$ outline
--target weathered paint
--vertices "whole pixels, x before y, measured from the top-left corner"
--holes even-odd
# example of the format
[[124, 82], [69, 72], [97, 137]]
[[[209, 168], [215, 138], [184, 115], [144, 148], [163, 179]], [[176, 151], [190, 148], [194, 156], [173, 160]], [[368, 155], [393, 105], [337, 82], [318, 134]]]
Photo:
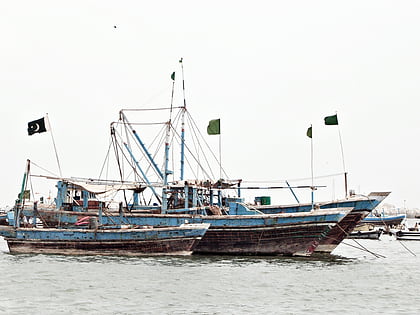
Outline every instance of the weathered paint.
[[10, 252], [13, 253], [35, 253], [52, 254], [75, 255], [121, 255], [128, 256], [161, 255], [190, 255], [193, 249], [200, 240], [196, 238], [183, 238], [146, 241], [66, 241], [34, 240], [23, 240], [12, 238], [13, 239], [6, 238]]
[[[389, 195], [389, 192], [375, 192], [365, 196], [358, 196], [348, 199], [338, 200], [340, 201], [325, 202], [319, 205], [319, 209], [324, 209], [346, 207], [352, 207], [353, 209], [336, 225], [330, 230], [326, 236], [319, 243], [315, 250], [316, 252], [331, 253], [354, 229], [359, 223]], [[255, 207], [260, 211], [266, 213], [277, 213], [281, 212], [288, 213], [307, 211], [313, 206], [310, 204], [301, 204], [303, 205], [281, 206], [263, 206]]]
[[[286, 213], [267, 215], [206, 215], [166, 214], [151, 214], [137, 213], [126, 214], [122, 219], [118, 213], [110, 213], [104, 218], [105, 224], [126, 224], [160, 226], [176, 226], [183, 223], [210, 223], [210, 228], [196, 247], [196, 253], [233, 254], [256, 255], [310, 255], [331, 228], [333, 228], [352, 208], [341, 208], [339, 209], [330, 209], [307, 212]], [[90, 215], [97, 217], [97, 213], [83, 213], [63, 211], [45, 211], [38, 209], [39, 216], [52, 225], [60, 223], [66, 223], [72, 225], [83, 216]], [[30, 211], [25, 214], [30, 216]]]
[[115, 229], [73, 229], [39, 228], [16, 228], [15, 237], [5, 237], [11, 253], [44, 253], [67, 254], [95, 254], [108, 255], [112, 254], [129, 255], [193, 253], [192, 251], [208, 228], [209, 224], [194, 224], [192, 225], [183, 225], [179, 227], [154, 228], [148, 227], [143, 228]]
[[310, 225], [304, 224], [294, 224], [279, 226], [271, 226], [255, 228], [243, 227], [219, 227], [210, 228], [194, 250], [195, 254], [213, 254], [258, 255], [279, 255], [302, 256], [310, 256], [316, 247], [320, 239], [327, 234], [333, 224], [325, 223], [315, 223]]
[[367, 223], [379, 226], [386, 226], [399, 225], [406, 217], [405, 213], [400, 215], [388, 216], [373, 217], [375, 216], [369, 216], [363, 219], [363, 223]]
[[[355, 208], [355, 210], [364, 210], [371, 211], [377, 207], [391, 192], [374, 192], [366, 196], [356, 196], [351, 198], [333, 201], [324, 202], [316, 203], [316, 206], [321, 209], [328, 209], [333, 208], [348, 207]], [[304, 204], [284, 205], [263, 205], [253, 206], [254, 208], [263, 213], [268, 214], [283, 213], [306, 212], [312, 209], [312, 203], [302, 203]]]

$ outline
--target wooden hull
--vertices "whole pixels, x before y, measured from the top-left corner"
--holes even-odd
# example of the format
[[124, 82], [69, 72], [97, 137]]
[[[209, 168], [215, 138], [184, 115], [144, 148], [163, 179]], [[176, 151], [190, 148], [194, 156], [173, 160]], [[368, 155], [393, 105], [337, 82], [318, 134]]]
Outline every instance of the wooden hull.
[[394, 216], [374, 217], [369, 216], [365, 218], [362, 223], [372, 224], [376, 226], [396, 226], [401, 224], [402, 222], [406, 217], [405, 215], [398, 215]]
[[[347, 214], [340, 222], [331, 229], [325, 237], [320, 240], [319, 245], [316, 247], [315, 252], [326, 253], [330, 253], [340, 244], [343, 239], [347, 237], [362, 220], [389, 195], [389, 192], [375, 192], [366, 197], [358, 197], [328, 202], [320, 203], [318, 206], [323, 209], [346, 207], [353, 207], [352, 211]], [[255, 207], [259, 210], [265, 213], [296, 212], [308, 211], [313, 205], [308, 204], [298, 204], [300, 205], [280, 206], [271, 205]]]
[[302, 224], [280, 226], [262, 227], [224, 227], [210, 228], [194, 250], [194, 254], [220, 254], [243, 255], [273, 255], [296, 256], [310, 256], [318, 245], [320, 240], [327, 234], [333, 224], [329, 223], [310, 224], [300, 225]]
[[177, 255], [182, 255], [191, 254], [193, 250], [208, 228], [208, 225], [194, 225], [194, 227], [178, 227], [135, 229], [109, 229], [105, 230], [77, 229], [56, 229], [22, 228], [16, 229], [14, 237], [6, 237], [7, 244], [11, 253], [33, 253], [56, 254], [85, 255], [125, 255], [130, 256], [153, 255], [162, 255], [166, 254]]
[[75, 255], [114, 255], [133, 256], [156, 255], [190, 255], [193, 249], [200, 240], [196, 238], [173, 239], [154, 241], [61, 241], [55, 240], [51, 241], [45, 240], [23, 240], [6, 238], [10, 253], [52, 254]]
[[329, 231], [327, 235], [320, 243], [316, 249], [316, 252], [330, 253], [351, 233], [354, 229], [370, 212], [371, 211], [363, 211], [354, 209], [349, 213], [335, 226]]
[[[318, 244], [326, 235], [351, 209], [347, 208], [339, 208], [300, 213], [288, 213], [268, 215], [218, 215], [210, 216], [177, 214], [129, 214], [122, 218], [117, 215], [103, 218], [115, 222], [119, 220], [128, 224], [161, 226], [171, 226], [178, 225], [187, 221], [191, 223], [207, 223], [211, 226], [196, 247], [193, 253], [205, 254], [267, 255], [308, 256], [312, 254]], [[57, 222], [73, 224], [82, 216], [86, 217], [87, 213], [83, 213], [60, 211], [45, 211], [39, 210], [38, 213], [50, 226]]]

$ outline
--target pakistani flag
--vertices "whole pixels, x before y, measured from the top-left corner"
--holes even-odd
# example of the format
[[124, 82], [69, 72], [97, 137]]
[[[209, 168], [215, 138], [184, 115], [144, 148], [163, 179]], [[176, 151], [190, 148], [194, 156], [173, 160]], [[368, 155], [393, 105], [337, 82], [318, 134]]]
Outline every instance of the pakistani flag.
[[27, 132], [28, 130], [28, 135], [32, 135], [36, 133], [40, 133], [48, 131], [47, 130], [44, 117], [43, 118], [33, 121], [29, 122], [28, 125]]
[[175, 78], [175, 73], [174, 71], [171, 75], [171, 78], [174, 82]]
[[325, 125], [338, 125], [338, 123], [337, 114], [336, 114], [332, 116], [328, 116], [324, 118]]
[[220, 134], [220, 119], [213, 119], [215, 120], [210, 120], [207, 129], [207, 133], [210, 135], [216, 135]]

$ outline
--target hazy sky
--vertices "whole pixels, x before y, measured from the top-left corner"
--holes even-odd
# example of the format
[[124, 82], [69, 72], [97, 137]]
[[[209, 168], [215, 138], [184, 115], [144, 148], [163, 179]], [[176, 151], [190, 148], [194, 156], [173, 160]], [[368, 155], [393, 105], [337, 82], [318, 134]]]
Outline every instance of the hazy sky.
[[[386, 202], [402, 207], [420, 207], [419, 177], [420, 171], [420, 108], [420, 3], [416, 1], [156, 1], [74, 1], [4, 1], [0, 3], [0, 86], [1, 122], [0, 206], [12, 205], [20, 189], [26, 158], [57, 173], [57, 168], [51, 137], [48, 133], [27, 136], [27, 123], [48, 113], [64, 176], [98, 177], [109, 142], [109, 123], [118, 119], [120, 108], [169, 105], [171, 84], [170, 75], [174, 70], [180, 78], [179, 58], [184, 58], [187, 107], [205, 133], [209, 119], [220, 118], [222, 123], [222, 161], [231, 178], [254, 180], [288, 180], [297, 184], [311, 183], [293, 179], [310, 178], [310, 139], [306, 137], [306, 129], [313, 124], [314, 174], [320, 176], [344, 172], [337, 126], [323, 126], [323, 118], [337, 112], [350, 188], [365, 194], [374, 191], [392, 191]], [[330, 187], [322, 189], [326, 199], [341, 196], [341, 176], [321, 181]], [[217, 150], [217, 135], [208, 139]], [[309, 198], [309, 192], [299, 192], [302, 199]]]

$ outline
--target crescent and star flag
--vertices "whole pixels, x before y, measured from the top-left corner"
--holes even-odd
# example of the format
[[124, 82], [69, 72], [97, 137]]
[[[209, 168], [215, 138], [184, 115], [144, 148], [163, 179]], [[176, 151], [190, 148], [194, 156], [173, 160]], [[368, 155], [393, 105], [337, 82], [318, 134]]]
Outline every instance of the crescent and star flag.
[[28, 130], [28, 135], [32, 135], [36, 133], [40, 133], [48, 131], [47, 130], [44, 117], [43, 118], [29, 122], [27, 132]]
[[220, 134], [220, 119], [213, 119], [215, 120], [210, 120], [207, 129], [207, 133], [210, 135], [216, 135]]
[[325, 125], [338, 125], [338, 121], [337, 114], [334, 115], [325, 117], [324, 119]]

